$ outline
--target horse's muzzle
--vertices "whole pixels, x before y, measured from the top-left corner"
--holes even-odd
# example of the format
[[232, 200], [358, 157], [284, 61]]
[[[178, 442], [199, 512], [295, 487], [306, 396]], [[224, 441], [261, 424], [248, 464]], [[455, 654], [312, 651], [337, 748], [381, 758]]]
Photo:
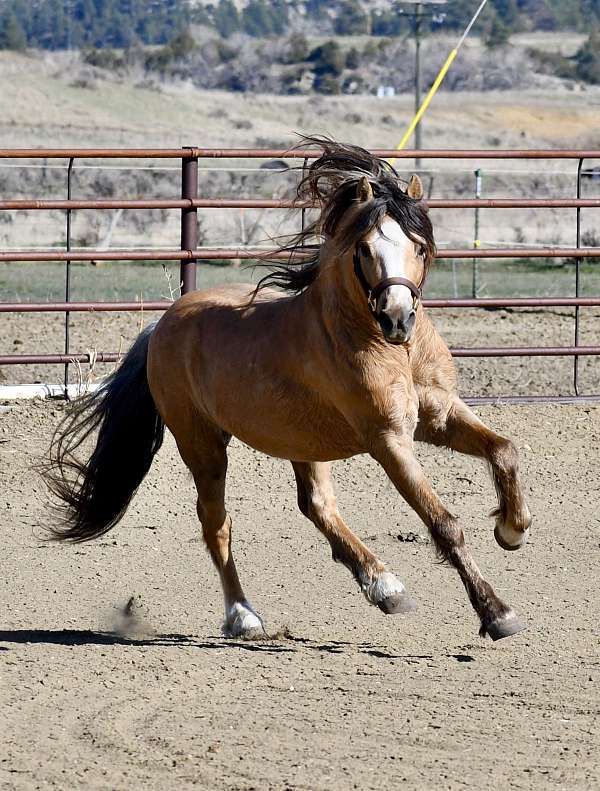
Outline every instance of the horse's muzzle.
[[416, 320], [416, 313], [414, 309], [404, 316], [398, 316], [383, 311], [377, 314], [377, 320], [380, 326], [385, 339], [389, 342], [399, 344], [408, 342], [412, 335]]

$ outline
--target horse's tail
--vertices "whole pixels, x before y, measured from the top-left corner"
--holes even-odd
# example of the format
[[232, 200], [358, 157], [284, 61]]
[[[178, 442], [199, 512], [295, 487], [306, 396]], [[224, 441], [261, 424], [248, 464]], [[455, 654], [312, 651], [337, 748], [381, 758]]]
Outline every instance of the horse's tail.
[[[54, 539], [82, 542], [105, 534], [122, 518], [133, 496], [149, 469], [153, 458], [163, 442], [164, 425], [152, 398], [147, 379], [147, 355], [152, 325], [140, 334], [116, 371], [94, 392], [79, 399], [55, 432], [50, 449], [50, 460], [43, 473], [51, 492], [60, 500], [61, 525], [49, 529]], [[95, 429], [99, 429], [95, 447], [87, 462], [83, 462], [74, 455]]]

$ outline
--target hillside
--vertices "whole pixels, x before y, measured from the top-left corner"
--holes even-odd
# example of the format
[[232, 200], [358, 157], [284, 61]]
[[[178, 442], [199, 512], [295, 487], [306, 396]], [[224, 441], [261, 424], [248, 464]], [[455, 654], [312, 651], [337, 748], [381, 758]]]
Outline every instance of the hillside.
[[[287, 147], [297, 142], [296, 132], [323, 133], [372, 148], [395, 146], [412, 117], [413, 99], [410, 93], [379, 100], [376, 96], [280, 96], [200, 90], [185, 80], [148, 85], [142, 75], [91, 77], [77, 53], [17, 54], [0, 52], [0, 83], [2, 87], [2, 112], [0, 116], [0, 147], [96, 147], [175, 147], [189, 145], [205, 147]], [[547, 88], [521, 91], [445, 92], [438, 94], [425, 119], [423, 137], [425, 147], [501, 148], [558, 147], [597, 147], [599, 87], [569, 89], [557, 81]], [[178, 212], [134, 212], [114, 217], [114, 212], [77, 213], [74, 222], [75, 243], [84, 246], [178, 244]], [[75, 197], [121, 197], [178, 196], [180, 187], [178, 167], [173, 163], [153, 163], [151, 169], [139, 168], [145, 163], [117, 163], [109, 168], [83, 168], [77, 163], [74, 184]], [[483, 162], [485, 196], [538, 195], [573, 195], [575, 187], [574, 163], [503, 163]], [[483, 212], [481, 237], [484, 241], [574, 243], [573, 212], [569, 210]], [[205, 196], [290, 195], [296, 175], [261, 169], [258, 162], [203, 162], [200, 189]], [[203, 212], [201, 219], [203, 240], [207, 245], [261, 240], [290, 226], [283, 213], [248, 212], [244, 216], [231, 212]], [[65, 197], [65, 162], [46, 163], [45, 167], [21, 167], [24, 163], [0, 163], [0, 194], [6, 197]], [[64, 244], [64, 214], [58, 212], [36, 216], [34, 224], [26, 212], [4, 212], [0, 218], [0, 246]], [[449, 161], [423, 163], [427, 188], [433, 196], [473, 195], [473, 171], [477, 163]], [[472, 241], [472, 219], [469, 212], [445, 213], [436, 218], [440, 243], [461, 244]], [[594, 211], [584, 212], [584, 229], [593, 230]], [[552, 44], [548, 34], [543, 35], [546, 47]], [[414, 163], [408, 162], [399, 169], [407, 171]]]
[[[191, 25], [205, 25], [225, 38], [238, 31], [253, 36], [278, 36], [300, 31], [309, 35], [318, 29], [323, 34], [340, 36], [365, 33], [381, 36], [398, 36], [410, 30], [412, 10], [407, 3], [396, 3], [389, 0], [242, 0], [222, 0], [207, 2], [199, 0], [154, 0], [149, 10], [149, 4], [138, 0], [3, 0], [0, 4], [0, 46], [17, 49], [25, 46], [53, 50], [87, 47], [129, 47], [142, 44], [162, 44]], [[600, 22], [600, 2], [596, 0], [489, 0], [479, 22], [479, 30], [497, 42], [512, 34], [527, 31], [588, 31]], [[479, 4], [476, 0], [453, 0], [448, 5], [434, 9], [424, 20], [423, 29], [462, 30]]]

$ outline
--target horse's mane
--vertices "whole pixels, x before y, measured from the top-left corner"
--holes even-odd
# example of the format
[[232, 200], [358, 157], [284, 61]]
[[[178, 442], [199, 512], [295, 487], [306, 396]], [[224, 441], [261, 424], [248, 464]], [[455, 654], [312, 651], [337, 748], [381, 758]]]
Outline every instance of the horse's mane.
[[[385, 215], [391, 216], [412, 240], [425, 245], [425, 277], [435, 255], [435, 246], [432, 227], [425, 204], [408, 196], [402, 188], [399, 175], [391, 165], [361, 147], [339, 143], [326, 137], [316, 136], [303, 136], [297, 148], [311, 145], [322, 149], [324, 153], [310, 165], [307, 172], [298, 185], [296, 195], [298, 201], [315, 204], [321, 208], [320, 216], [298, 233], [279, 245], [277, 252], [290, 254], [286, 263], [270, 261], [262, 264], [271, 270], [258, 283], [255, 294], [265, 287], [273, 286], [298, 294], [312, 284], [318, 276], [320, 267], [320, 243], [323, 236], [331, 237], [342, 222], [347, 211], [356, 204], [357, 189], [360, 178], [367, 176], [372, 187], [374, 199], [365, 203], [355, 215], [352, 225], [346, 228], [340, 252], [345, 252], [363, 238], [375, 227], [380, 227]], [[307, 255], [306, 250], [316, 246], [315, 250]]]

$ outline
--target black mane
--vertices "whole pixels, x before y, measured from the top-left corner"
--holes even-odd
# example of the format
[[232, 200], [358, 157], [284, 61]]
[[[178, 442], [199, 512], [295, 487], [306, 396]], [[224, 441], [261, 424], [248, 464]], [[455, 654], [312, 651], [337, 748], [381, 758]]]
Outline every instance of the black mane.
[[[399, 175], [390, 164], [358, 146], [341, 144], [325, 137], [313, 136], [302, 138], [300, 146], [312, 145], [323, 149], [323, 154], [311, 164], [297, 188], [297, 200], [321, 206], [320, 217], [278, 248], [278, 253], [289, 253], [289, 260], [285, 263], [267, 262], [270, 272], [259, 281], [255, 293], [266, 287], [273, 286], [298, 294], [312, 284], [318, 276], [320, 265], [320, 251], [318, 246], [323, 235], [331, 237], [343, 222], [345, 213], [356, 204], [357, 186], [361, 177], [368, 176], [374, 197], [354, 217], [353, 225], [345, 229], [344, 243], [339, 252], [346, 252], [376, 227], [380, 227], [385, 215], [391, 216], [400, 226], [405, 234], [414, 241], [425, 240], [425, 277], [435, 255], [433, 231], [426, 207], [422, 201], [413, 199], [402, 189]], [[306, 256], [306, 246], [316, 246], [317, 250]]]

